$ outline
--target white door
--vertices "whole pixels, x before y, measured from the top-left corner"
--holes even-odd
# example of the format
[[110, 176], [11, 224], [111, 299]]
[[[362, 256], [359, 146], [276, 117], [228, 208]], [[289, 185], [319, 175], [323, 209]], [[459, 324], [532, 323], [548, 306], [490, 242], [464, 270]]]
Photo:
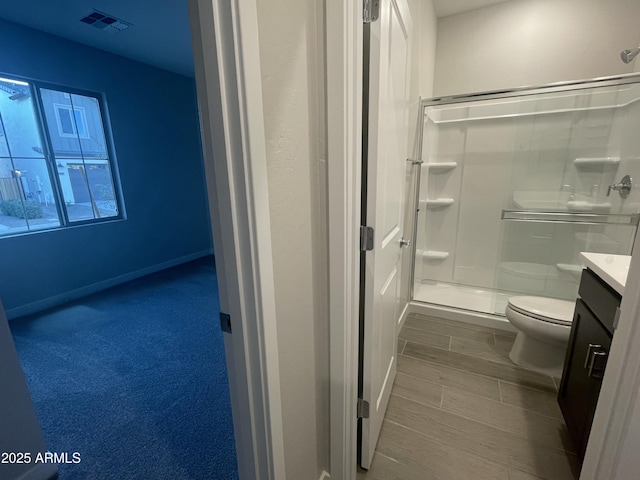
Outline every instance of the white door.
[[408, 156], [409, 85], [411, 20], [406, 0], [381, 0], [378, 19], [369, 24], [370, 40], [367, 160], [367, 172], [366, 225], [374, 228], [374, 249], [366, 253], [366, 262], [364, 284], [363, 360], [362, 371], [362, 399], [370, 405], [368, 418], [362, 418], [360, 466], [369, 469], [388, 402], [396, 371], [396, 327], [403, 308], [400, 297], [401, 240], [403, 236], [403, 206], [406, 164]]

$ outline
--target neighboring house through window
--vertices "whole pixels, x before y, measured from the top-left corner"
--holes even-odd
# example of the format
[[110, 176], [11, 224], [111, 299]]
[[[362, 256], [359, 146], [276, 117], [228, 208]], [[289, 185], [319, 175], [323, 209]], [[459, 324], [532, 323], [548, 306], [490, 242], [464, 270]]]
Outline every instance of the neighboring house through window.
[[0, 78], [0, 236], [99, 221], [121, 217], [121, 203], [117, 192], [113, 159], [104, 112], [100, 95], [9, 78]]
[[87, 123], [84, 108], [80, 107], [72, 107], [59, 104], [54, 104], [54, 107], [56, 115], [56, 120], [58, 128], [58, 132], [61, 137], [73, 138], [77, 136], [81, 138], [90, 138], [87, 132]]

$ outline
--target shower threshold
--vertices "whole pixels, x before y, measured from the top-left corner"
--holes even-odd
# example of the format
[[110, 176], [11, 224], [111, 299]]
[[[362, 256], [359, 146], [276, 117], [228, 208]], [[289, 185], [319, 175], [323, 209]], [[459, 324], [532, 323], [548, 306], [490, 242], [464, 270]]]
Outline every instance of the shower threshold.
[[480, 288], [472, 286], [439, 282], [430, 282], [428, 283], [416, 284], [413, 301], [420, 302], [446, 307], [466, 310], [483, 314], [495, 315], [503, 317], [509, 297], [518, 294], [514, 292]]

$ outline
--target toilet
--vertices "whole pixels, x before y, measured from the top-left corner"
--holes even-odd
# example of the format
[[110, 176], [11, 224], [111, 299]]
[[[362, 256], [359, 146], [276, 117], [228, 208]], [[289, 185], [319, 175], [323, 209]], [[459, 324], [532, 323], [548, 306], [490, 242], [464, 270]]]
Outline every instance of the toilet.
[[514, 296], [509, 298], [505, 312], [507, 320], [519, 331], [509, 355], [510, 359], [516, 364], [525, 368], [558, 378], [561, 377], [575, 306], [574, 302], [552, 298], [529, 296]]

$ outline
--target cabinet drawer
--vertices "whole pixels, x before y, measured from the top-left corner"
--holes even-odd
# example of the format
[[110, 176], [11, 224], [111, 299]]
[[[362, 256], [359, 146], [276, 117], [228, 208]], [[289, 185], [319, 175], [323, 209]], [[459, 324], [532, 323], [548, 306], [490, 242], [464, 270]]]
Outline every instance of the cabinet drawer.
[[579, 288], [579, 294], [583, 301], [600, 321], [610, 334], [613, 334], [613, 323], [617, 308], [620, 304], [621, 296], [588, 268], [583, 271]]

